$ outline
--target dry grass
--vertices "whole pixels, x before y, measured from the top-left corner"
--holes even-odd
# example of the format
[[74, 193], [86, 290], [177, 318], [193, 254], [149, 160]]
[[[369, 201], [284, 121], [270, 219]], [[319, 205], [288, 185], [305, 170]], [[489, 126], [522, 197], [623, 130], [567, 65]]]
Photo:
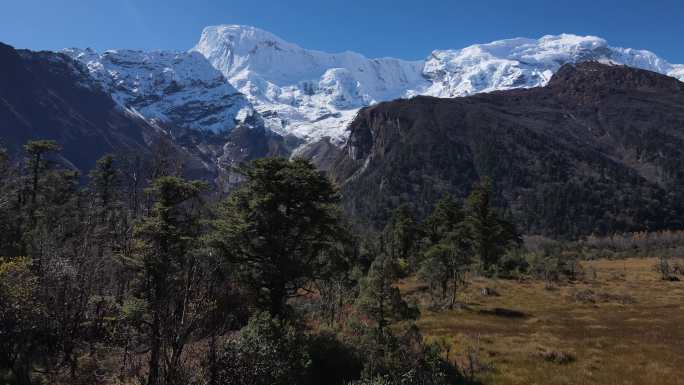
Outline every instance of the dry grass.
[[[477, 375], [484, 384], [546, 384], [666, 385], [684, 384], [684, 377], [680, 371], [684, 366], [684, 282], [665, 282], [652, 270], [656, 259], [629, 259], [617, 261], [602, 260], [586, 262], [584, 267], [596, 271], [595, 277], [579, 283], [562, 284], [550, 289], [540, 282], [475, 279], [460, 297], [465, 306], [458, 310], [431, 312], [424, 305], [418, 325], [427, 337], [451, 344], [453, 348], [451, 355], [461, 362], [472, 355], [474, 345], [479, 352], [479, 359], [492, 368]], [[400, 285], [406, 295], [424, 301], [426, 297], [416, 280], [410, 279]], [[491, 287], [501, 296], [482, 296], [482, 287]]]

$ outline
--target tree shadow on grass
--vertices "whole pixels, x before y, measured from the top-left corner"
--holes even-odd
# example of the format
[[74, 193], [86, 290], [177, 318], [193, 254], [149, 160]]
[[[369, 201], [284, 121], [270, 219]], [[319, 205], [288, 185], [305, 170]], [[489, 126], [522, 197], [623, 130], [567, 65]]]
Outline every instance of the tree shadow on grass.
[[479, 310], [478, 313], [486, 315], [490, 315], [495, 316], [507, 318], [525, 318], [529, 316], [529, 315], [523, 312], [517, 310], [501, 308], [496, 308], [492, 309], [487, 309]]

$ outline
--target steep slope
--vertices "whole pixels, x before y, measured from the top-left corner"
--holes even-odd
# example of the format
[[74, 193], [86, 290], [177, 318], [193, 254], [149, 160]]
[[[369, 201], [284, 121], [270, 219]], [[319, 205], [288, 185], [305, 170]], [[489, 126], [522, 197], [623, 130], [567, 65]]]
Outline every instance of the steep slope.
[[383, 101], [419, 95], [446, 97], [464, 96], [482, 92], [543, 86], [563, 64], [587, 61], [622, 64], [653, 71], [684, 79], [684, 66], [670, 64], [648, 51], [612, 47], [604, 40], [597, 37], [572, 35], [546, 36], [539, 39], [518, 38], [471, 46], [460, 50], [436, 50], [424, 61], [407, 61], [391, 58], [369, 59], [352, 52], [332, 54], [302, 48], [258, 28], [235, 25], [219, 25], [205, 28], [198, 43], [192, 50], [202, 53], [239, 90], [246, 95], [262, 115], [271, 129], [282, 134], [291, 134], [310, 142], [330, 136], [334, 145], [343, 143], [347, 134], [344, 128], [355, 116], [359, 108]]
[[485, 175], [494, 179], [499, 205], [507, 207], [525, 232], [570, 237], [585, 234], [681, 227], [684, 210], [681, 198], [684, 179], [684, 84], [673, 78], [643, 70], [587, 62], [562, 66], [546, 87], [495, 92], [451, 99], [424, 97], [384, 103], [363, 109], [350, 126], [350, 138], [330, 172], [342, 186], [348, 211], [376, 226], [384, 221], [389, 209], [402, 201], [411, 201], [422, 214], [445, 192], [464, 198], [473, 183]]
[[220, 72], [213, 67], [203, 56], [197, 53], [158, 51], [150, 52], [127, 50], [110, 50], [100, 53], [91, 50], [65, 49], [64, 53], [85, 65], [89, 73], [117, 103], [132, 114], [138, 115], [167, 136], [186, 153], [191, 175], [216, 180], [222, 187], [229, 188], [235, 181], [230, 167], [242, 161], [268, 156], [287, 156], [290, 151], [282, 137], [269, 131], [264, 125], [263, 119], [254, 109], [246, 97], [229, 84]]
[[201, 131], [209, 131], [215, 133], [228, 132], [238, 124], [254, 114], [251, 104], [243, 95], [233, 88], [217, 70], [199, 54], [193, 53], [157, 51], [150, 52], [127, 50], [111, 50], [100, 53], [91, 50], [67, 49], [63, 52], [86, 65], [91, 74], [118, 103], [138, 113], [152, 122], [165, 126], [174, 126]]
[[[148, 54], [127, 52], [123, 57], [118, 54], [105, 54], [102, 61], [87, 60], [81, 55], [48, 52], [16, 51], [12, 47], [0, 44], [0, 143], [16, 153], [26, 141], [33, 139], [55, 139], [63, 148], [63, 160], [84, 173], [91, 169], [97, 159], [107, 153], [135, 154], [148, 157], [161, 139], [171, 145], [174, 156], [178, 157], [187, 176], [212, 180], [227, 190], [237, 181], [230, 167], [245, 160], [269, 156], [287, 156], [289, 151], [283, 138], [266, 130], [261, 119], [242, 96], [226, 83], [221, 74], [206, 64], [206, 60], [197, 54], [184, 58], [164, 58], [164, 62], [175, 65], [175, 69], [164, 66], [158, 59], [166, 54], [158, 53], [147, 63]], [[202, 68], [209, 69], [210, 75], [201, 72]]]
[[258, 28], [234, 25], [222, 25], [205, 28], [199, 41], [193, 50], [201, 53], [239, 90], [249, 97], [257, 109], [266, 119], [270, 128], [277, 132], [293, 134], [310, 141], [329, 136], [336, 140], [342, 139], [345, 126], [353, 117], [359, 108], [379, 101], [389, 100], [403, 96], [407, 90], [421, 86], [425, 81], [421, 75], [422, 61], [413, 62], [390, 58], [369, 59], [351, 51], [334, 54], [304, 49]]
[[10, 46], [0, 43], [0, 141], [12, 151], [18, 151], [27, 140], [40, 138], [57, 140], [63, 147], [64, 158], [82, 171], [90, 169], [98, 158], [107, 152], [135, 152], [144, 154], [147, 150], [146, 140], [155, 134], [155, 130], [142, 119], [119, 107], [100, 87], [98, 83], [92, 80], [85, 69], [65, 55], [48, 52], [17, 51]]

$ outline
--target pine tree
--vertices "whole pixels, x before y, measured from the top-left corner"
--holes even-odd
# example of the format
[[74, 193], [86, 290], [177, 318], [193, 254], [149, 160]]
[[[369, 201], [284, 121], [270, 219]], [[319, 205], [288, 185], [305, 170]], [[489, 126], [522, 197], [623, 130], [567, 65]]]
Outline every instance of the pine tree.
[[97, 200], [98, 206], [105, 216], [111, 207], [119, 198], [121, 183], [121, 175], [115, 164], [115, 157], [112, 155], [105, 155], [96, 162], [96, 167], [89, 173], [91, 191]]
[[519, 236], [513, 224], [500, 218], [496, 211], [491, 205], [492, 188], [490, 179], [485, 179], [480, 183], [476, 184], [466, 201], [466, 214], [465, 223], [468, 229], [470, 238], [475, 254], [479, 261], [482, 272], [486, 274], [492, 274], [497, 266], [501, 257], [507, 248], [520, 241]]
[[29, 186], [30, 202], [33, 208], [36, 205], [39, 188], [39, 181], [42, 175], [49, 167], [51, 163], [48, 157], [51, 154], [57, 152], [61, 149], [55, 141], [49, 140], [38, 140], [34, 141], [30, 141], [23, 147], [26, 154], [26, 165], [29, 172], [30, 184]]
[[437, 243], [448, 235], [456, 230], [462, 223], [464, 219], [464, 213], [460, 204], [454, 200], [451, 195], [444, 195], [438, 202], [430, 215], [426, 219], [424, 223], [426, 234], [432, 244]]
[[140, 242], [136, 263], [140, 276], [140, 299], [146, 302], [150, 319], [144, 328], [150, 348], [148, 385], [168, 384], [180, 378], [182, 371], [181, 360], [184, 348], [192, 334], [199, 325], [209, 298], [203, 298], [202, 291], [205, 275], [201, 268], [201, 255], [198, 249], [201, 231], [200, 218], [199, 196], [206, 186], [203, 182], [189, 182], [176, 177], [165, 176], [155, 180], [148, 192], [153, 196], [155, 203], [150, 216], [142, 219], [135, 228], [135, 236]]
[[377, 337], [379, 342], [383, 342], [386, 333], [386, 329], [391, 323], [410, 318], [411, 314], [410, 310], [406, 302], [402, 298], [398, 288], [393, 286], [394, 280], [397, 278], [395, 262], [389, 256], [381, 255], [373, 261], [366, 277], [361, 280], [360, 291], [356, 304], [359, 310], [369, 318], [376, 326]]
[[306, 288], [315, 280], [327, 273], [337, 244], [347, 238], [342, 226], [338, 206], [340, 196], [331, 182], [308, 161], [298, 159], [291, 161], [283, 159], [260, 159], [239, 170], [246, 180], [243, 186], [221, 205], [218, 219], [213, 223], [214, 231], [210, 238], [214, 249], [237, 268], [243, 283], [251, 288], [257, 297], [260, 306], [274, 316], [283, 316], [286, 308], [286, 299], [297, 295], [301, 289]]
[[393, 258], [397, 260], [402, 260], [406, 262], [415, 262], [413, 253], [416, 249], [417, 243], [420, 238], [419, 226], [413, 212], [408, 204], [402, 204], [394, 211], [391, 219], [385, 230], [386, 248], [387, 253]]
[[438, 284], [443, 300], [449, 293], [449, 307], [452, 309], [456, 302], [457, 293], [459, 288], [465, 285], [466, 281], [466, 275], [470, 267], [470, 245], [465, 234], [462, 230], [450, 234], [444, 239], [428, 248], [425, 254], [424, 260], [419, 271], [419, 275], [423, 281], [427, 282], [433, 287]]

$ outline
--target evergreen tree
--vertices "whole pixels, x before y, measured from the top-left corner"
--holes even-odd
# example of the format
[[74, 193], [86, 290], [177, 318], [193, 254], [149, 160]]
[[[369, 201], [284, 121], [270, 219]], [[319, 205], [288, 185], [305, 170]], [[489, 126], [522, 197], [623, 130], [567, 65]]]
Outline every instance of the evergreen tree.
[[358, 309], [370, 319], [375, 324], [376, 330], [376, 335], [379, 343], [384, 343], [386, 334], [386, 330], [389, 325], [394, 322], [410, 318], [412, 314], [407, 304], [402, 298], [398, 288], [394, 287], [393, 283], [397, 276], [396, 271], [396, 265], [392, 258], [384, 255], [380, 255], [373, 261], [366, 277], [361, 280], [360, 292], [356, 302]]
[[465, 223], [468, 229], [470, 238], [475, 254], [479, 261], [482, 272], [486, 274], [492, 274], [497, 266], [501, 257], [509, 246], [520, 242], [520, 238], [513, 224], [502, 219], [491, 205], [492, 195], [491, 180], [485, 179], [480, 183], [476, 184], [466, 201], [466, 214]]
[[469, 242], [462, 231], [458, 231], [449, 235], [447, 238], [429, 247], [425, 254], [424, 260], [419, 271], [419, 275], [422, 280], [429, 283], [431, 287], [438, 285], [443, 299], [445, 299], [449, 293], [449, 307], [453, 308], [459, 288], [465, 285], [466, 281], [466, 275], [471, 263]]
[[97, 161], [95, 168], [89, 173], [91, 191], [98, 202], [101, 211], [106, 212], [118, 201], [121, 188], [121, 175], [115, 164], [115, 157], [112, 155], [105, 155]]
[[239, 170], [245, 178], [244, 185], [230, 196], [220, 207], [218, 219], [213, 223], [214, 231], [210, 238], [214, 249], [235, 266], [243, 283], [253, 290], [261, 307], [275, 316], [284, 316], [286, 299], [297, 295], [301, 289], [306, 288], [315, 280], [323, 277], [330, 272], [331, 258], [337, 255], [334, 250], [346, 237], [337, 205], [341, 197], [332, 183], [308, 161], [300, 159], [290, 161], [283, 159], [259, 159]]
[[462, 223], [464, 219], [464, 213], [460, 204], [454, 200], [451, 195], [444, 195], [437, 203], [431, 214], [425, 219], [424, 226], [426, 234], [432, 244], [438, 243], [456, 230]]
[[150, 350], [147, 385], [179, 383], [183, 381], [182, 358], [185, 346], [197, 328], [211, 303], [210, 298], [203, 298], [207, 275], [202, 269], [202, 256], [198, 249], [201, 231], [200, 221], [201, 209], [199, 197], [206, 186], [203, 182], [189, 182], [176, 177], [167, 176], [156, 179], [148, 192], [153, 196], [155, 203], [150, 216], [142, 219], [135, 229], [135, 236], [140, 242], [136, 263], [140, 276], [139, 298], [146, 303], [149, 320], [139, 325], [146, 335]]
[[306, 374], [311, 361], [306, 351], [306, 340], [304, 334], [292, 323], [271, 317], [268, 312], [258, 314], [251, 318], [247, 326], [243, 328], [235, 338], [228, 340], [219, 355], [214, 370], [210, 370], [211, 376], [210, 381], [220, 384], [279, 385], [305, 384]]
[[409, 205], [407, 204], [402, 204], [394, 211], [390, 221], [385, 230], [385, 245], [386, 251], [391, 257], [415, 264], [415, 259], [413, 253], [416, 249], [417, 244], [420, 237], [420, 233], [418, 223]]
[[38, 140], [34, 141], [30, 141], [23, 147], [26, 154], [26, 166], [29, 172], [29, 185], [30, 203], [33, 209], [37, 202], [39, 183], [41, 176], [49, 167], [51, 163], [47, 157], [52, 153], [60, 151], [60, 148], [55, 141], [49, 140]]

